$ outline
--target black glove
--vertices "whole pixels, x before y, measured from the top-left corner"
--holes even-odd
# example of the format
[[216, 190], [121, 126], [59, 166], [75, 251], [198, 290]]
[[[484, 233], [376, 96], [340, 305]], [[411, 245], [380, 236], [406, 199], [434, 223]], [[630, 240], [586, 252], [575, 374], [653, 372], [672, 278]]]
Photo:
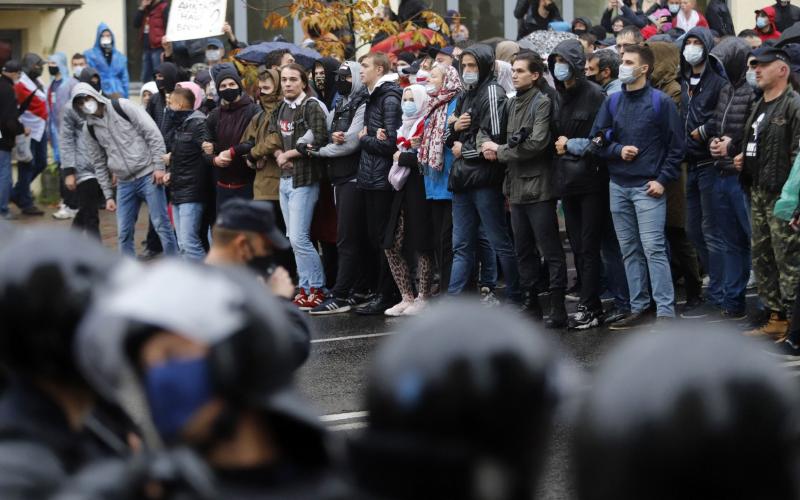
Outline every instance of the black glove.
[[308, 158], [310, 155], [309, 149], [313, 149], [312, 146], [306, 143], [298, 143], [296, 147], [296, 151], [301, 154], [301, 156]]

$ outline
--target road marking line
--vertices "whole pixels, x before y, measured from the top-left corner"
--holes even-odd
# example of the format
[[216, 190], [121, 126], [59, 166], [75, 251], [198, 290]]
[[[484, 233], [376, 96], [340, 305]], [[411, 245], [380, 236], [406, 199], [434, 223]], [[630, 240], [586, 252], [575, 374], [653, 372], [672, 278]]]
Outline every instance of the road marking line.
[[367, 427], [367, 423], [363, 422], [358, 423], [342, 424], [329, 427], [328, 426], [328, 430], [332, 432], [353, 430], [362, 429]]
[[396, 332], [382, 332], [384, 333], [367, 334], [347, 336], [338, 337], [321, 339], [315, 339], [310, 341], [312, 344], [317, 343], [325, 343], [341, 341], [361, 339], [382, 337], [396, 334]]
[[324, 422], [332, 422], [336, 421], [349, 420], [359, 418], [365, 418], [368, 416], [368, 412], [364, 411], [357, 411], [353, 412], [349, 412], [334, 414], [324, 415], [319, 418]]

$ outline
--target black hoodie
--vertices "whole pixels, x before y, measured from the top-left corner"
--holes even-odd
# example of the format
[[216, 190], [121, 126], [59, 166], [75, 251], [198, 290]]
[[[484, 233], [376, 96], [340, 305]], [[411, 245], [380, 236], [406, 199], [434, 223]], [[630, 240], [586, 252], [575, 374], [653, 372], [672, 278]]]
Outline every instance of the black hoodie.
[[166, 95], [173, 91], [178, 81], [178, 69], [176, 65], [170, 62], [164, 62], [156, 69], [155, 73], [163, 75], [163, 85], [156, 79], [156, 83], [159, 88], [159, 92], [153, 95], [148, 103], [147, 112], [153, 119], [161, 131], [163, 136], [166, 138], [169, 131], [167, 130], [168, 120], [163, 119], [167, 110]]
[[[574, 39], [562, 42], [552, 51], [548, 58], [548, 65], [551, 75], [554, 71], [556, 56], [562, 57], [570, 67], [572, 76], [576, 81], [575, 86], [567, 89], [563, 82], [554, 79], [560, 98], [553, 115], [555, 120], [554, 142], [560, 135], [569, 138], [585, 138], [590, 136], [595, 117], [605, 99], [601, 87], [594, 83], [586, 80], [584, 71], [585, 57], [581, 43]], [[558, 187], [561, 195], [566, 196], [598, 192], [608, 187], [608, 177], [605, 169], [601, 168], [602, 162], [590, 154], [581, 159], [568, 153], [556, 157], [556, 167]]]
[[[98, 72], [95, 68], [87, 66], [82, 71], [79, 78], [79, 82], [88, 84], [93, 87], [97, 91], [102, 93], [102, 79]], [[93, 77], [97, 77], [97, 82], [96, 84], [91, 81]]]
[[494, 75], [495, 53], [490, 46], [483, 44], [475, 44], [464, 50], [461, 56], [470, 55], [476, 59], [479, 69], [479, 80], [472, 88], [465, 91], [454, 112], [454, 117], [468, 112], [471, 116], [470, 128], [460, 132], [455, 131], [453, 124], [448, 125], [445, 139], [450, 148], [456, 141], [462, 143], [462, 158], [455, 159], [447, 187], [454, 192], [486, 187], [500, 187], [504, 177], [504, 168], [496, 163], [486, 160], [480, 152], [479, 135], [482, 141], [489, 140], [499, 144], [504, 144], [506, 135], [505, 127], [506, 119], [506, 93], [496, 80]]
[[317, 88], [316, 81], [313, 85], [320, 99], [325, 105], [328, 111], [332, 112], [334, 108], [336, 95], [338, 95], [335, 86], [336, 74], [341, 64], [338, 60], [328, 57], [324, 57], [315, 62], [322, 65], [325, 71], [325, 80], [324, 89]]

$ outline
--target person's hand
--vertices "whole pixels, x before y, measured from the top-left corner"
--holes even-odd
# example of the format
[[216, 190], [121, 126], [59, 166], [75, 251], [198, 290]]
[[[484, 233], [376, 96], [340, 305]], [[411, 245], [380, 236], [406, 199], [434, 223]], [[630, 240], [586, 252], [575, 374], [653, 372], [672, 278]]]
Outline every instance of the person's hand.
[[169, 185], [171, 180], [171, 175], [170, 173], [166, 173], [163, 178], [163, 184], [165, 185]]
[[376, 138], [381, 141], [385, 141], [388, 140], [388, 136], [383, 128], [381, 128], [377, 130], [376, 134]]
[[278, 154], [277, 161], [278, 165], [281, 166], [291, 161], [288, 157], [287, 153], [284, 152], [279, 155]]
[[30, 136], [32, 131], [31, 130], [29, 127], [25, 127], [24, 130], [24, 135], [26, 136]]
[[447, 122], [447, 124], [448, 126], [457, 122], [458, 118], [453, 114], [452, 114], [448, 117]]
[[204, 153], [208, 155], [209, 155], [213, 154], [214, 150], [214, 146], [212, 143], [208, 142], [203, 142], [201, 146]]
[[108, 199], [107, 201], [106, 199], [105, 209], [110, 212], [115, 212], [117, 208], [115, 201], [112, 199]]
[[618, 8], [618, 0], [609, 0], [608, 5], [608, 9], [606, 10], [613, 10], [617, 8]]
[[339, 145], [344, 144], [345, 140], [345, 132], [341, 131], [337, 131], [332, 134], [332, 142], [335, 144]]
[[712, 156], [717, 157], [727, 157], [730, 144], [731, 144], [732, 140], [730, 137], [725, 136], [721, 138], [716, 139], [717, 143], [716, 151], [711, 148]]
[[367, 127], [365, 127], [359, 132], [358, 137], [360, 139], [366, 136], [368, 132], [367, 129]]
[[279, 163], [279, 167], [280, 169], [288, 171], [293, 169], [293, 163], [292, 161], [288, 161], [287, 162], [280, 164], [282, 163]]
[[171, 158], [171, 153], [167, 153], [163, 155], [162, 156], [162, 160], [164, 163], [164, 164], [168, 166], [170, 164]]
[[626, 146], [622, 148], [621, 154], [621, 158], [625, 161], [633, 161], [637, 156], [639, 151], [637, 147], [633, 146]]
[[282, 267], [278, 266], [272, 273], [268, 280], [268, 284], [272, 292], [277, 296], [289, 299], [293, 298], [295, 291], [295, 286], [288, 271]]
[[566, 147], [568, 139], [568, 138], [564, 136], [560, 136], [556, 142], [555, 145], [557, 154], [562, 155], [566, 153]]
[[143, 10], [150, 6], [152, 0], [142, 0], [140, 1], [139, 10]]
[[161, 170], [155, 170], [153, 173], [153, 183], [157, 185], [163, 185], [164, 181], [164, 178], [166, 174], [165, 171]]
[[651, 181], [647, 183], [647, 190], [646, 195], [656, 198], [660, 198], [664, 194], [664, 190], [665, 190], [664, 186], [657, 181]]
[[73, 174], [72, 174], [65, 176], [64, 181], [65, 187], [70, 191], [75, 191], [77, 187], [76, 178], [77, 177]]
[[454, 154], [455, 158], [461, 158], [462, 156], [462, 148], [463, 144], [460, 142], [456, 141], [453, 146], [452, 149], [452, 153]]
[[395, 152], [393, 156], [393, 160], [396, 164], [399, 160], [400, 154], [401, 154], [399, 150]]
[[253, 169], [255, 168], [255, 165], [251, 162], [249, 158], [247, 158], [245, 159], [247, 167]]
[[491, 161], [497, 161], [497, 152], [492, 150], [488, 150], [483, 152], [483, 155], [486, 160]]
[[231, 26], [226, 20], [223, 25], [222, 29], [223, 33], [229, 36], [233, 34], [233, 31]]
[[173, 44], [170, 39], [166, 36], [163, 36], [161, 42], [162, 47], [164, 50], [164, 56], [171, 56], [173, 52]]
[[741, 153], [735, 157], [733, 162], [734, 166], [735, 169], [740, 172], [743, 170], [744, 162], [744, 155], [745, 154]]
[[499, 145], [498, 144], [492, 141], [487, 141], [481, 144], [481, 152], [485, 154], [488, 152], [495, 152], [495, 154], [499, 147]]
[[468, 129], [471, 124], [471, 117], [469, 113], [463, 113], [457, 120], [454, 126], [455, 131], [458, 132]]
[[795, 214], [789, 223], [790, 227], [796, 232], [800, 231], [800, 214]]
[[699, 129], [696, 129], [692, 131], [690, 135], [692, 139], [696, 141], [700, 141], [701, 137], [700, 134]]

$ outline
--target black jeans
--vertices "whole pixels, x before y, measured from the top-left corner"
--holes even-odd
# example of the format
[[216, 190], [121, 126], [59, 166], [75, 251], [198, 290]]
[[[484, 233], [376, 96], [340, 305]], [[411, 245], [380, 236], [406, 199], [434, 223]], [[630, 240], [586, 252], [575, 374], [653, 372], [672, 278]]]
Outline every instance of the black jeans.
[[100, 191], [99, 185], [97, 180], [93, 178], [80, 182], [74, 192], [77, 205], [78, 211], [73, 220], [72, 227], [77, 230], [93, 236], [100, 240], [98, 205], [100, 201], [99, 193]]
[[77, 190], [73, 191], [67, 190], [64, 180], [66, 176], [64, 172], [61, 168], [61, 164], [58, 164], [59, 172], [59, 177], [60, 187], [59, 185], [60, 195], [64, 204], [69, 208], [74, 210], [80, 208], [78, 197]]
[[452, 208], [452, 202], [449, 200], [430, 200], [431, 207], [434, 241], [434, 255], [436, 264], [439, 271], [439, 285], [440, 293], [445, 294], [449, 285], [453, 259], [452, 236], [453, 231]]
[[337, 234], [338, 268], [334, 287], [332, 293], [335, 298], [344, 299], [348, 297], [356, 286], [363, 273], [365, 257], [363, 253], [364, 246], [366, 214], [365, 205], [365, 191], [359, 190], [355, 182], [347, 182], [334, 186], [334, 194], [337, 216]]
[[566, 227], [575, 257], [576, 267], [580, 277], [580, 303], [589, 310], [595, 312], [603, 310], [600, 297], [601, 285], [600, 281], [602, 266], [601, 249], [605, 226], [605, 219], [609, 210], [608, 192], [599, 192], [572, 196], [567, 196], [562, 198]]
[[362, 190], [364, 198], [364, 211], [366, 218], [367, 235], [372, 259], [377, 259], [377, 281], [376, 292], [381, 294], [386, 298], [392, 298], [400, 296], [390, 270], [382, 244], [384, 239], [386, 229], [389, 225], [394, 195], [394, 191]]
[[532, 290], [537, 280], [540, 270], [537, 248], [547, 264], [550, 275], [550, 290], [565, 289], [567, 284], [566, 261], [560, 237], [555, 200], [529, 204], [511, 204], [511, 218], [515, 247], [519, 269], [521, 290]]

